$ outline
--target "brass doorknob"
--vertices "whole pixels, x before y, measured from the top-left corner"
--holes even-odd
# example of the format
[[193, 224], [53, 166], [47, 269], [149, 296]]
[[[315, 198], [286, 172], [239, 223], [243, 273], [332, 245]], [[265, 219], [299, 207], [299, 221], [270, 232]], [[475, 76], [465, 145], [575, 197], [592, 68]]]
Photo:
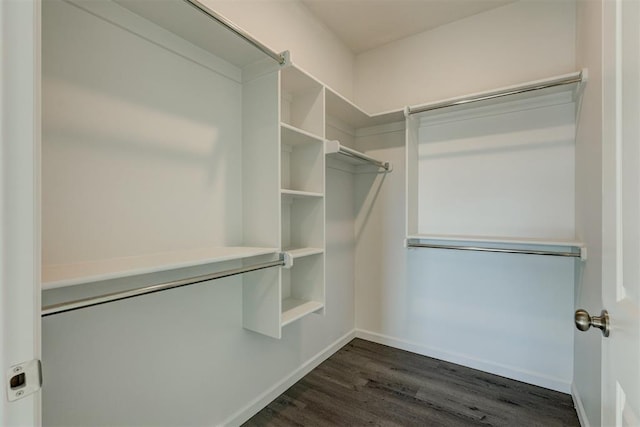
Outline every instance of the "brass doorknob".
[[600, 316], [590, 316], [588, 312], [582, 309], [578, 309], [575, 313], [575, 324], [578, 330], [582, 331], [586, 331], [592, 326], [601, 330], [604, 337], [608, 337], [610, 332], [610, 325], [608, 312], [603, 309]]

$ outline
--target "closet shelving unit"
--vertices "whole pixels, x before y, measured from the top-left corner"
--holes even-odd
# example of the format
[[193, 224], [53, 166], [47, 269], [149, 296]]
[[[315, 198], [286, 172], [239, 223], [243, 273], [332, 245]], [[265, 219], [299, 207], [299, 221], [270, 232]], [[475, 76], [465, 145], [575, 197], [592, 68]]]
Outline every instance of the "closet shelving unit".
[[324, 122], [324, 86], [296, 67], [290, 66], [280, 70], [280, 110], [281, 194], [281, 215], [282, 221], [281, 244], [287, 260], [287, 268], [282, 270], [281, 289], [281, 306], [280, 327], [284, 326], [312, 312], [324, 313], [325, 291], [325, 202]]
[[[241, 277], [243, 325], [246, 329], [280, 339], [283, 327], [310, 313], [325, 313], [325, 168], [327, 139], [340, 140], [338, 151], [350, 151], [345, 160], [372, 163], [374, 170], [385, 163], [353, 149], [356, 129], [402, 120], [402, 110], [371, 116], [290, 62], [288, 53], [277, 54], [196, 0], [152, 2], [145, 0], [117, 0], [96, 2], [52, 0], [43, 4], [43, 288], [45, 300], [56, 301], [75, 295], [91, 299], [122, 290], [123, 283], [150, 285], [145, 280], [165, 280], [166, 285], [233, 271]], [[111, 64], [131, 63], [125, 78], [119, 69]], [[77, 108], [56, 109], [61, 102]]]
[[[397, 122], [404, 120], [404, 112], [400, 110], [371, 116], [297, 66], [288, 63], [279, 70], [279, 153], [281, 218], [280, 229], [280, 247], [285, 259], [285, 268], [281, 269], [280, 287], [265, 286], [259, 293], [248, 294], [244, 306], [246, 328], [277, 338], [281, 337], [283, 327], [310, 313], [325, 313], [325, 167], [334, 157], [352, 173], [364, 172], [391, 171], [391, 165], [353, 149], [357, 129]], [[327, 148], [337, 145], [349, 151], [351, 155], [328, 152]], [[272, 316], [275, 311], [281, 313], [277, 320]]]
[[587, 70], [494, 90], [407, 108], [405, 112], [407, 131], [407, 247], [547, 255], [586, 259], [586, 248], [575, 236], [575, 221], [573, 200], [575, 123]]

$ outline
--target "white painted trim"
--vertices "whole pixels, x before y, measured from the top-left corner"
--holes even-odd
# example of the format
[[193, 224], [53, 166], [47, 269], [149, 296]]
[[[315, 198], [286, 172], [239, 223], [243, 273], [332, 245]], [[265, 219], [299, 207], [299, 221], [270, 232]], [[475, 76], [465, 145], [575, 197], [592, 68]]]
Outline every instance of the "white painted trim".
[[[40, 260], [41, 248], [40, 225], [41, 75], [41, 1], [0, 1], [0, 100], [0, 169], [2, 173], [0, 180], [0, 257], [0, 312], [0, 368], [3, 374], [8, 373], [11, 366], [35, 359], [41, 359], [41, 323]], [[0, 392], [0, 425], [42, 425], [41, 408], [41, 391], [23, 396], [21, 400], [9, 402], [6, 389]]]
[[234, 414], [226, 419], [220, 426], [238, 426], [245, 422], [279, 396], [290, 387], [349, 342], [356, 337], [356, 331], [352, 330], [325, 348], [285, 378], [263, 393], [251, 402]]
[[439, 349], [377, 333], [360, 329], [356, 329], [356, 337], [359, 338], [426, 356], [468, 367], [504, 377], [569, 394], [571, 389], [571, 384], [565, 381], [535, 372], [523, 370], [516, 367], [501, 364]]
[[591, 426], [588, 420], [584, 406], [581, 398], [575, 383], [571, 383], [571, 394], [578, 417], [581, 427], [589, 427]]

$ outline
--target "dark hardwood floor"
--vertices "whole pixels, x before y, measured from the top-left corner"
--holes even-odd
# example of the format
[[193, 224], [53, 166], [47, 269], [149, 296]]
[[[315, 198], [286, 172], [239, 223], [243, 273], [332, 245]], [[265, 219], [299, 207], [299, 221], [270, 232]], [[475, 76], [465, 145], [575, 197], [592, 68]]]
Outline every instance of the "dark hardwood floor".
[[356, 338], [320, 365], [244, 424], [244, 426], [455, 426], [481, 425], [510, 426], [580, 426], [570, 395], [557, 392], [363, 340]]

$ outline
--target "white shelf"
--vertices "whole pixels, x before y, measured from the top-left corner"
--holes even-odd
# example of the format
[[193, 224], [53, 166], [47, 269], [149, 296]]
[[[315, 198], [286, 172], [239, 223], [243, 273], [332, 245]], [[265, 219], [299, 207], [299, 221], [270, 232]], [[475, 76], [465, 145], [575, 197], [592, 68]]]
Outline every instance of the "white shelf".
[[322, 248], [308, 247], [303, 248], [295, 248], [285, 249], [282, 251], [289, 254], [292, 259], [302, 258], [303, 257], [320, 254], [324, 253], [324, 250]]
[[[511, 102], [532, 99], [550, 95], [565, 95], [568, 102], [579, 101], [586, 79], [586, 74], [581, 71], [571, 73], [500, 88], [494, 90], [464, 95], [409, 107], [408, 110], [409, 114], [439, 114], [457, 112]], [[572, 83], [556, 83], [570, 81]]]
[[[505, 250], [528, 251], [544, 252], [544, 255], [556, 255], [567, 254], [566, 249], [569, 248], [569, 253], [579, 255], [579, 258], [584, 261], [587, 259], [587, 249], [583, 242], [574, 240], [509, 237], [484, 236], [445, 235], [441, 234], [419, 234], [407, 236], [407, 245], [411, 248], [410, 241], [416, 240], [423, 244], [427, 241], [432, 245], [441, 245], [446, 246], [446, 249], [485, 250], [497, 252]], [[467, 243], [472, 244], [474, 247], [468, 247]]]
[[283, 196], [287, 196], [295, 198], [321, 198], [325, 196], [322, 193], [302, 191], [285, 189], [281, 189], [281, 193]]
[[310, 132], [304, 130], [283, 122], [281, 122], [282, 136], [282, 143], [288, 145], [294, 146], [318, 143], [322, 143], [324, 139]]
[[327, 87], [326, 90], [326, 108], [327, 116], [334, 117], [347, 124], [354, 129], [370, 127], [385, 124], [397, 122], [403, 122], [405, 118], [403, 110], [395, 110], [372, 115], [364, 111], [352, 102], [333, 90]]
[[282, 303], [281, 326], [287, 325], [305, 316], [306, 315], [319, 310], [325, 306], [321, 302], [313, 301], [308, 301], [291, 298], [286, 298]]
[[488, 236], [456, 235], [438, 234], [418, 234], [407, 236], [407, 239], [429, 240], [434, 241], [461, 242], [471, 242], [495, 244], [513, 244], [524, 245], [547, 246], [570, 247], [580, 248], [585, 247], [583, 243], [576, 240], [554, 239], [544, 239], [525, 237], [510, 237]]
[[335, 140], [331, 141], [327, 140], [325, 143], [325, 153], [326, 155], [349, 164], [360, 166], [374, 166], [389, 172], [392, 170], [392, 165], [388, 162], [383, 161], [367, 155], [358, 151], [342, 145], [340, 142]]
[[177, 252], [170, 252], [103, 260], [72, 264], [45, 265], [42, 269], [42, 289], [49, 289], [137, 275], [171, 270], [181, 268], [246, 258], [262, 255], [279, 253], [277, 248], [242, 247], [214, 247]]
[[[269, 57], [265, 53], [233, 33], [226, 27], [218, 23], [202, 12], [183, 1], [158, 1], [136, 0], [114, 0], [117, 4], [169, 31], [195, 45], [241, 68]], [[86, 6], [87, 2], [83, 2], [79, 5]]]

